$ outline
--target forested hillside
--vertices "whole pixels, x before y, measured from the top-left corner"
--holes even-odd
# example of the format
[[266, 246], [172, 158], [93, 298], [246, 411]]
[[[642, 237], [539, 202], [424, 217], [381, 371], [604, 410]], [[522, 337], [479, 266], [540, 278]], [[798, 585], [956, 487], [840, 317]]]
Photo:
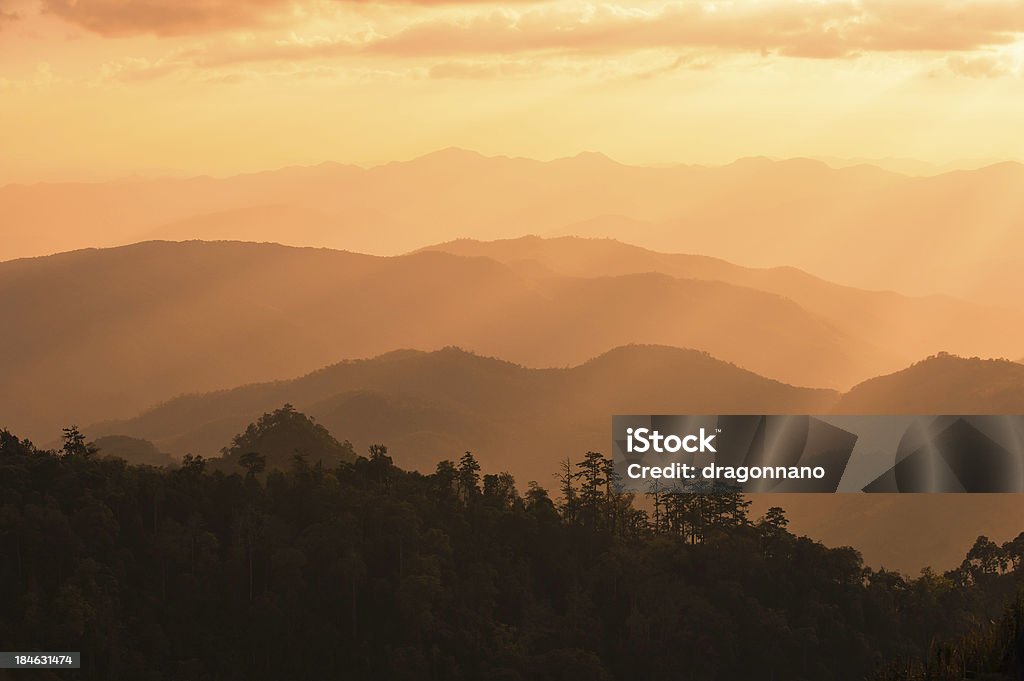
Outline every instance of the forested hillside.
[[659, 413], [739, 410], [754, 413], [772, 409], [785, 413], [824, 412], [840, 397], [833, 391], [796, 387], [773, 381], [700, 352], [659, 346], [621, 346], [577, 367], [536, 370], [451, 347], [429, 353], [405, 350], [365, 360], [339, 362], [293, 380], [248, 385], [228, 390], [177, 397], [129, 420], [90, 425], [89, 433], [129, 435], [147, 440], [180, 457], [187, 453], [215, 456], [234, 433], [244, 429], [254, 416], [289, 402], [334, 433], [343, 434], [361, 450], [385, 437], [399, 466], [429, 472], [445, 452], [467, 448], [478, 452], [485, 463], [508, 470], [525, 479], [547, 477], [562, 453], [577, 448], [603, 449], [608, 443], [608, 416], [617, 413]]
[[[942, 641], [1003, 639], [989, 633], [1021, 583], [1024, 534], [1000, 546], [980, 536], [960, 567], [941, 574], [929, 571], [914, 579], [867, 568], [852, 548], [831, 549], [790, 533], [781, 507], [753, 519], [746, 500], [733, 493], [679, 496], [652, 493], [641, 511], [630, 496], [619, 493], [606, 458], [590, 451], [563, 461], [554, 491], [497, 471], [484, 471], [470, 452], [439, 462], [431, 475], [396, 468], [381, 444], [357, 458], [300, 413], [288, 408], [262, 417], [225, 449], [237, 458], [234, 472], [190, 456], [176, 469], [135, 466], [104, 456], [76, 429], [66, 429], [62, 450], [44, 452], [6, 431], [0, 432], [0, 592], [0, 649], [82, 650], [84, 679], [258, 679], [313, 678], [432, 679], [863, 679], [927, 659]], [[988, 671], [1010, 677], [1016, 654], [994, 655], [987, 646]], [[285, 434], [301, 444], [282, 461]], [[278, 453], [269, 462], [266, 442]]]
[[861, 383], [843, 395], [833, 409], [837, 413], [892, 414], [915, 413], [1011, 414], [1024, 413], [1024, 365], [1003, 359], [960, 358], [946, 353], [939, 353], [892, 374], [877, 377]]
[[[289, 402], [364, 453], [369, 445], [384, 440], [398, 466], [426, 473], [451, 452], [472, 449], [485, 468], [510, 471], [520, 480], [552, 481], [552, 467], [568, 452], [608, 449], [610, 414], [791, 413], [1024, 413], [1020, 364], [939, 355], [909, 369], [859, 386], [845, 396], [831, 391], [800, 388], [769, 380], [696, 351], [654, 346], [632, 346], [615, 349], [576, 368], [536, 370], [450, 348], [431, 353], [400, 351], [367, 360], [340, 362], [294, 380], [242, 386], [235, 389], [178, 397], [125, 421], [90, 424], [86, 429], [91, 436], [126, 435], [151, 441], [157, 448], [179, 457], [187, 453], [213, 456], [255, 417]], [[784, 501], [794, 529], [830, 546], [855, 546], [869, 565], [915, 574], [925, 565], [944, 570], [959, 564], [964, 548], [980, 533], [1005, 542], [1021, 531], [1024, 497], [1010, 494], [985, 495], [796, 495]], [[780, 501], [753, 496], [759, 514]]]

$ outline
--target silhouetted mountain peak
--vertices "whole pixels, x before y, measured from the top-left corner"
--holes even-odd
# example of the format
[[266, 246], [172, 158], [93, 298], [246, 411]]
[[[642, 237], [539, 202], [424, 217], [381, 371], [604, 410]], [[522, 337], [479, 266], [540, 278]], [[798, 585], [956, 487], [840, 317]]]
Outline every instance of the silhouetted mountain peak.
[[660, 364], [666, 362], [677, 364], [681, 362], [692, 362], [718, 365], [735, 369], [735, 365], [719, 360], [706, 352], [692, 349], [653, 344], [629, 344], [614, 348], [586, 362], [582, 366], [586, 367], [607, 366], [615, 366], [640, 362]]
[[591, 168], [595, 169], [604, 168], [623, 167], [623, 165], [601, 152], [589, 151], [583, 151], [573, 156], [556, 159], [553, 163], [573, 167], [586, 169]]

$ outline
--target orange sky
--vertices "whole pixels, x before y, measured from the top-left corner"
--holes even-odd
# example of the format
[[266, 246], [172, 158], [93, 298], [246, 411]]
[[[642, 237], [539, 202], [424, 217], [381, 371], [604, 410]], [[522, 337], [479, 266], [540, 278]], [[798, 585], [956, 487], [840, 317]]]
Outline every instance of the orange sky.
[[488, 153], [553, 158], [592, 148], [627, 162], [725, 162], [741, 156], [909, 157], [932, 160], [1024, 158], [1024, 1], [928, 2], [779, 2], [770, 0], [730, 2], [523, 0], [498, 4], [476, 0], [354, 1], [350, 0], [0, 0], [0, 182], [109, 177], [133, 171], [224, 173], [333, 160], [368, 163], [407, 158], [446, 146], [462, 146]]

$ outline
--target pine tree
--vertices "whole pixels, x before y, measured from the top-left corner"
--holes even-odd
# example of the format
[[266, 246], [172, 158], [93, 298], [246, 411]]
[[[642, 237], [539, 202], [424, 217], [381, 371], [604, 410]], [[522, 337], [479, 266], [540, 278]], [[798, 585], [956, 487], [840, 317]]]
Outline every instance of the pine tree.
[[603, 476], [604, 464], [604, 456], [598, 452], [588, 451], [585, 455], [584, 459], [575, 465], [579, 470], [581, 482], [579, 501], [580, 511], [580, 518], [585, 524], [592, 525], [596, 524], [599, 518], [603, 499], [602, 494], [605, 481]]
[[565, 522], [573, 525], [577, 519], [579, 504], [578, 495], [574, 483], [579, 477], [579, 473], [575, 472], [568, 456], [559, 466], [559, 472], [557, 476], [562, 501], [559, 509]]
[[90, 458], [96, 454], [99, 450], [93, 443], [87, 442], [85, 437], [79, 430], [77, 425], [72, 425], [71, 427], [63, 429], [63, 442], [61, 450], [64, 457], [71, 457]]
[[480, 491], [479, 487], [481, 466], [470, 451], [466, 451], [460, 459], [458, 467], [458, 489], [460, 498], [467, 502], [479, 495]]

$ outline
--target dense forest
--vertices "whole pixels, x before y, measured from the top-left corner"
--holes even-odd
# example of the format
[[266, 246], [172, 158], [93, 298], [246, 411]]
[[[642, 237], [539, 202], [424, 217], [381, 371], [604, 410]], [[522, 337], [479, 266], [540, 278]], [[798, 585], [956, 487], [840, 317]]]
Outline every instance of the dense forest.
[[81, 650], [81, 671], [0, 672], [0, 677], [157, 680], [362, 678], [369, 679], [534, 680], [618, 679], [921, 680], [1024, 678], [1024, 608], [1018, 592], [1024, 576], [1024, 534], [1001, 545], [980, 536], [957, 569], [911, 577], [866, 567], [853, 548], [830, 548], [789, 532], [783, 508], [752, 519], [745, 498], [729, 492], [681, 495], [654, 490], [642, 502], [618, 491], [611, 463], [595, 451], [567, 459], [553, 472], [550, 493], [535, 481], [521, 487], [508, 473], [482, 471], [472, 452], [441, 462], [429, 476], [396, 468], [382, 444], [361, 455], [288, 405], [262, 417], [225, 448], [222, 460], [188, 456], [176, 466], [135, 465], [105, 454], [74, 427], [65, 430], [62, 448], [48, 452], [3, 430], [0, 436], [0, 650]]

